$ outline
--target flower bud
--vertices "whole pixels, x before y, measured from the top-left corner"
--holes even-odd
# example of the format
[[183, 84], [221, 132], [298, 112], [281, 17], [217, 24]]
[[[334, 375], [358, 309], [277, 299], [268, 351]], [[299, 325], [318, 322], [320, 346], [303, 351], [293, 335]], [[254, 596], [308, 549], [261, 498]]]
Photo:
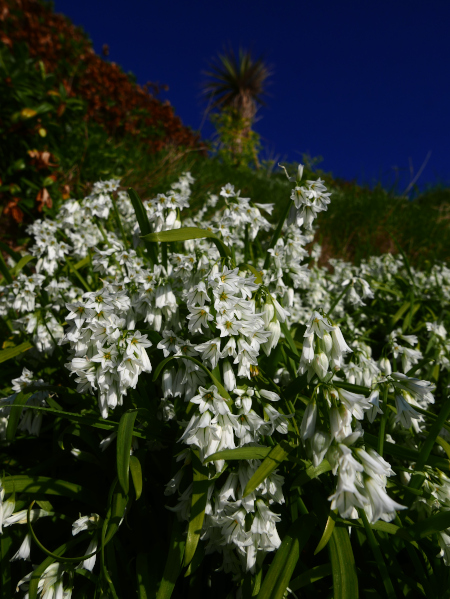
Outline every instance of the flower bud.
[[263, 310], [261, 314], [263, 318], [266, 329], [267, 328], [274, 317], [275, 311], [274, 307], [272, 303], [266, 302], [263, 307]]
[[389, 375], [392, 373], [392, 369], [391, 364], [388, 358], [385, 357], [380, 359], [379, 364], [380, 369], [385, 375]]
[[302, 353], [302, 361], [307, 363], [311, 363], [314, 358], [314, 334], [304, 337]]
[[319, 378], [321, 379], [325, 378], [328, 370], [329, 362], [327, 357], [324, 352], [320, 352], [314, 356], [313, 365], [314, 370]]
[[155, 309], [155, 313], [153, 325], [155, 330], [158, 332], [161, 330], [162, 322], [162, 313], [160, 309]]
[[281, 335], [281, 330], [279, 321], [271, 321], [267, 327], [267, 329], [271, 334], [267, 341], [262, 345], [262, 348], [267, 355], [269, 355], [272, 349], [277, 345]]
[[173, 368], [168, 368], [163, 371], [162, 376], [162, 387], [164, 398], [171, 396], [173, 396], [173, 388], [175, 372], [175, 368], [171, 367]]
[[233, 391], [236, 386], [236, 378], [230, 361], [226, 358], [223, 362], [223, 375], [224, 385], [227, 391]]
[[174, 224], [176, 220], [177, 214], [176, 210], [171, 210], [167, 216], [166, 219], [165, 224], [166, 230], [168, 230], [174, 228]]
[[319, 466], [321, 462], [322, 462], [331, 442], [331, 438], [330, 435], [322, 431], [317, 431], [312, 438], [310, 442], [310, 449], [311, 457], [314, 467]]
[[315, 432], [315, 428], [317, 416], [317, 406], [315, 400], [314, 402], [310, 402], [306, 408], [301, 424], [300, 435], [304, 443], [308, 438], [312, 438]]
[[333, 342], [332, 338], [330, 334], [326, 332], [324, 332], [323, 336], [323, 340], [326, 354], [328, 354], [329, 355], [331, 351], [333, 346]]

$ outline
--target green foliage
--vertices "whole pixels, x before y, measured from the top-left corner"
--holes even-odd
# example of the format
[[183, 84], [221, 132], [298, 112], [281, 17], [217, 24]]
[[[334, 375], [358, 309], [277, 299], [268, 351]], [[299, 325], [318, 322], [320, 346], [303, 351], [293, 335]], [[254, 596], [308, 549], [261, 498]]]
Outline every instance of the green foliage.
[[16, 223], [27, 222], [44, 214], [53, 215], [64, 199], [76, 196], [88, 190], [91, 183], [100, 178], [121, 177], [132, 172], [138, 162], [141, 173], [150, 171], [150, 166], [162, 159], [145, 148], [145, 144], [134, 136], [126, 133], [113, 137], [102, 124], [87, 119], [87, 102], [73, 94], [69, 87], [53, 74], [46, 71], [42, 62], [30, 57], [25, 44], [16, 44], [12, 53], [6, 45], [0, 48], [0, 166], [0, 208], [3, 214], [2, 218], [12, 218]]
[[218, 113], [211, 115], [211, 120], [216, 128], [219, 139], [217, 146], [217, 156], [222, 163], [246, 169], [253, 167], [259, 168], [258, 154], [261, 149], [260, 137], [256, 132], [251, 129], [251, 119], [243, 117], [234, 107], [225, 107]]

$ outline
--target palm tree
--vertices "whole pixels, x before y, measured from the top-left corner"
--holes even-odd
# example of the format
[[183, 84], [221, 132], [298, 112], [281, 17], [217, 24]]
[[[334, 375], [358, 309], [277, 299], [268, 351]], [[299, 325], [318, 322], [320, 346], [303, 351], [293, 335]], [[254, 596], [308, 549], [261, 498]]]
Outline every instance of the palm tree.
[[[265, 88], [271, 72], [269, 68], [261, 58], [254, 59], [250, 51], [241, 49], [237, 57], [232, 48], [211, 61], [209, 68], [205, 73], [209, 78], [203, 86], [203, 92], [209, 101], [209, 109], [218, 108], [221, 112], [227, 110], [232, 112], [241, 122], [241, 126], [236, 129], [236, 141], [237, 154], [241, 151], [243, 139], [249, 136], [258, 107], [265, 104], [263, 97], [266, 93]], [[258, 164], [257, 157], [254, 163]]]

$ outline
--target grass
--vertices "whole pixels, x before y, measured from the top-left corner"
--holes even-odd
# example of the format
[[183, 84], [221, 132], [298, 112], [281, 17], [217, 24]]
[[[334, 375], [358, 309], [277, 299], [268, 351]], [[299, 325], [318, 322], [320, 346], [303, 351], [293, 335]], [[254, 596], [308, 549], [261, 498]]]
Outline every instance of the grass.
[[[332, 256], [358, 263], [372, 255], [379, 255], [386, 252], [397, 253], [402, 249], [416, 267], [437, 260], [450, 262], [450, 189], [437, 187], [429, 190], [411, 200], [386, 190], [380, 184], [373, 189], [333, 178], [330, 174], [305, 169], [304, 179], [322, 177], [332, 193], [328, 211], [320, 213], [317, 221], [318, 227], [315, 240], [321, 243], [323, 250], [322, 263]], [[124, 178], [124, 184], [134, 186], [142, 197], [149, 198], [167, 190], [183, 171], [189, 170], [196, 180], [191, 201], [193, 210], [199, 209], [207, 193], [218, 193], [224, 184], [231, 181], [244, 197], [250, 197], [254, 202], [275, 204], [273, 220], [276, 221], [278, 212], [288, 199], [292, 186], [281, 169], [256, 171], [234, 167], [220, 162], [217, 158], [205, 156], [193, 151], [181, 152], [172, 150], [151, 158], [152, 165], [147, 159], [145, 172], [141, 167], [136, 168]], [[288, 165], [288, 171], [294, 173], [296, 165]]]

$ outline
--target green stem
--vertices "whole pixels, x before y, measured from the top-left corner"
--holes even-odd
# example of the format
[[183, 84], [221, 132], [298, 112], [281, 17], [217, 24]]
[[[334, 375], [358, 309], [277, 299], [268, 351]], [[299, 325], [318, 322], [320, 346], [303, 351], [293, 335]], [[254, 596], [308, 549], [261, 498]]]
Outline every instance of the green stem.
[[107, 238], [105, 231], [101, 223], [97, 218], [97, 226], [103, 238], [105, 244], [108, 245], [111, 249], [111, 245]]
[[273, 248], [280, 237], [283, 225], [286, 219], [293, 202], [290, 197], [282, 213], [280, 220], [276, 229], [269, 245], [266, 251], [266, 257], [264, 262], [263, 269], [267, 269], [270, 261], [271, 255], [268, 250]]
[[346, 293], [347, 291], [347, 287], [344, 287], [344, 288], [340, 295], [335, 300], [332, 304], [327, 314], [328, 318], [329, 317], [339, 302]]
[[244, 244], [245, 242], [244, 249], [244, 258], [245, 262], [248, 262], [249, 260], [249, 225], [246, 225], [245, 228], [245, 239]]
[[111, 194], [111, 198], [113, 206], [113, 210], [122, 238], [124, 242], [125, 248], [129, 245], [127, 237], [125, 233], [119, 211], [118, 212], [117, 204], [115, 199]]
[[90, 286], [87, 283], [72, 263], [68, 256], [67, 257], [66, 255], [65, 260], [71, 271], [78, 279], [86, 290], [86, 291], [90, 292], [91, 290]]
[[387, 408], [388, 386], [386, 383], [383, 392], [383, 413], [381, 421], [380, 426], [378, 441], [378, 452], [381, 457], [383, 456], [384, 445], [385, 437], [385, 432], [388, 415]]

